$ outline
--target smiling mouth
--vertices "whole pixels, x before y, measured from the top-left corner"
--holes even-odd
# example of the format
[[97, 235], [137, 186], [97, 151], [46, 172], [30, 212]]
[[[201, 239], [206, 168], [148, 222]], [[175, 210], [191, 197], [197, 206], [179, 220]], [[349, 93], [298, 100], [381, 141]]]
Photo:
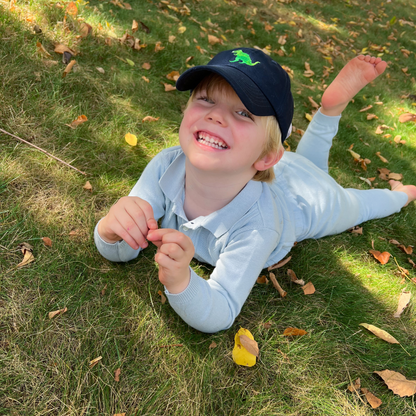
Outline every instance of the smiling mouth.
[[222, 140], [205, 132], [197, 132], [196, 136], [196, 140], [200, 143], [218, 149], [228, 149], [228, 147], [226, 143]]

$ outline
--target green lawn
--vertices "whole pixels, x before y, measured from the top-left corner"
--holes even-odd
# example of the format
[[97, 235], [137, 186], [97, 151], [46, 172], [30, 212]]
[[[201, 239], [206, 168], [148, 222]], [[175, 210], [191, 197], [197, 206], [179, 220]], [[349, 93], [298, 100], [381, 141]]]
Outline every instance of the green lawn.
[[[292, 88], [295, 100], [295, 132], [287, 142], [293, 152], [314, 108], [308, 97], [319, 103], [323, 91], [347, 61], [361, 52], [381, 56], [390, 63], [384, 75], [362, 91], [344, 113], [330, 159], [330, 172], [344, 187], [370, 188], [361, 178], [374, 178], [373, 187], [388, 188], [376, 169], [385, 167], [404, 176], [403, 182], [416, 184], [416, 123], [399, 123], [400, 114], [416, 113], [416, 7], [412, 1], [340, 0], [259, 1], [210, 0], [178, 1], [129, 0], [129, 4], [96, 0], [77, 2], [76, 16], [67, 2], [51, 0], [0, 1], [0, 128], [35, 145], [74, 166], [79, 172], [8, 135], [0, 132], [0, 415], [194, 415], [372, 415], [416, 415], [414, 398], [395, 395], [374, 371], [390, 369], [416, 381], [416, 320], [412, 300], [400, 318], [393, 318], [402, 289], [415, 293], [415, 271], [407, 259], [416, 260], [388, 241], [393, 238], [406, 246], [415, 245], [416, 212], [414, 203], [396, 215], [364, 224], [362, 236], [349, 233], [298, 243], [291, 252], [292, 260], [275, 274], [288, 295], [283, 299], [271, 285], [256, 285], [231, 329], [215, 334], [203, 334], [187, 326], [157, 294], [162, 289], [153, 257], [156, 249], [150, 248], [129, 264], [113, 264], [99, 256], [93, 241], [93, 227], [116, 200], [129, 192], [150, 159], [163, 149], [177, 144], [177, 133], [188, 94], [165, 90], [163, 83], [174, 85], [166, 76], [173, 71], [184, 72], [189, 66], [204, 64], [219, 51], [239, 46], [264, 48], [293, 75]], [[231, 358], [234, 336], [241, 326], [250, 330], [259, 344], [260, 357], [254, 368], [238, 367]], [[363, 394], [350, 393], [346, 387], [357, 379], [384, 403], [374, 411]], [[64, 77], [63, 55], [53, 51], [59, 43], [75, 51], [76, 66]], [[384, 342], [359, 325], [364, 322], [378, 326], [393, 335], [403, 346]], [[287, 277], [287, 268], [293, 269], [299, 278], [313, 282], [317, 293], [308, 296]], [[35, 260], [23, 267], [16, 266], [24, 259], [18, 244], [31, 243]], [[368, 253], [374, 243], [375, 250], [391, 252], [392, 258], [382, 266]], [[353, 144], [353, 150], [371, 161], [365, 172], [347, 150]], [[307, 330], [306, 336], [287, 338], [282, 335], [287, 326]], [[208, 279], [212, 268], [195, 262], [192, 267]], [[138, 137], [137, 147], [128, 146], [124, 138], [128, 132]], [[67, 125], [83, 114], [88, 120], [74, 129]], [[67, 312], [50, 320], [47, 313], [67, 307]], [[52, 248], [42, 243], [43, 236], [52, 239]], [[305, 62], [315, 74], [305, 76]], [[142, 121], [147, 115], [160, 119], [152, 122]], [[102, 357], [98, 364], [90, 368], [90, 360]], [[119, 367], [121, 371], [119, 382], [113, 374]], [[132, 32], [133, 19], [138, 23], [138, 31]], [[407, 277], [400, 273], [399, 266], [408, 270]], [[377, 151], [388, 160], [387, 164], [378, 158]], [[92, 191], [82, 188], [89, 180]], [[368, 113], [378, 117], [367, 121]]]

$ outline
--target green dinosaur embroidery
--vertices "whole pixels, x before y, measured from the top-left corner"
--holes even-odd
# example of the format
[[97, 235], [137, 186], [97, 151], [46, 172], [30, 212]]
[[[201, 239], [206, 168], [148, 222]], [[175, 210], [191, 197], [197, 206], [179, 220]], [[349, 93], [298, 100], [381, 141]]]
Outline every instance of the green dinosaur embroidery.
[[251, 66], [253, 66], [261, 62], [258, 61], [254, 63], [253, 63], [250, 56], [246, 53], [241, 50], [232, 51], [232, 53], [236, 56], [235, 60], [229, 61], [230, 62], [239, 62], [239, 63]]

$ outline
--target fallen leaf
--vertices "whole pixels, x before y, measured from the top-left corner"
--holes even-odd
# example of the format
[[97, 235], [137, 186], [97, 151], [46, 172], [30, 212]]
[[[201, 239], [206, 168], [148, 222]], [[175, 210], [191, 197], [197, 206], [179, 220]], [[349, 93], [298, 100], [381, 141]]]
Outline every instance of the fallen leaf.
[[97, 71], [103, 74], [105, 73], [105, 70], [101, 67], [96, 67]]
[[388, 174], [387, 177], [389, 180], [392, 179], [400, 181], [403, 180], [403, 175], [401, 174], [391, 172], [391, 173]]
[[80, 27], [80, 31], [81, 37], [86, 38], [92, 31], [92, 26], [89, 24], [85, 22], [82, 22]]
[[390, 172], [390, 170], [386, 168], [378, 168], [379, 176], [382, 180], [388, 180], [388, 176]]
[[46, 57], [51, 58], [52, 57], [49, 53], [43, 46], [39, 41], [36, 43], [37, 51], [38, 53], [44, 57]]
[[355, 161], [356, 159], [357, 161], [361, 160], [361, 156], [357, 153], [350, 149], [347, 149], [347, 152], [348, 150], [353, 157]]
[[373, 371], [377, 374], [383, 379], [383, 381], [387, 384], [388, 388], [401, 397], [410, 396], [414, 395], [416, 392], [416, 380], [407, 380], [405, 376], [397, 372], [389, 370], [385, 370], [381, 371]]
[[307, 330], [306, 332], [305, 330], [291, 327], [289, 327], [285, 329], [283, 333], [284, 336], [302, 336], [307, 334]]
[[182, 34], [183, 33], [188, 29], [184, 26], [180, 26], [178, 29], [178, 33]]
[[142, 75], [142, 79], [146, 82], [149, 83], [150, 81], [147, 77], [143, 76]]
[[176, 41], [176, 36], [172, 35], [170, 35], [168, 39], [169, 43], [174, 43], [175, 39]]
[[375, 250], [369, 250], [369, 251], [373, 256], [376, 259], [382, 264], [386, 264], [388, 262], [391, 255], [389, 252], [385, 252], [381, 253], [379, 251]]
[[373, 106], [371, 105], [369, 105], [365, 107], [358, 111], [360, 112], [364, 112], [372, 108]]
[[257, 358], [259, 355], [259, 351], [258, 344], [254, 339], [250, 339], [248, 336], [244, 335], [240, 335], [240, 341], [242, 345], [249, 353], [255, 355]]
[[281, 297], [285, 297], [287, 294], [287, 292], [283, 290], [277, 281], [274, 274], [270, 272], [269, 274], [269, 278], [272, 282], [273, 286], [274, 286], [281, 296]]
[[374, 114], [367, 114], [367, 120], [378, 119], [378, 116]]
[[314, 293], [315, 293], [316, 290], [312, 282], [308, 282], [306, 285], [302, 286], [302, 290], [303, 290], [305, 295], [310, 295]]
[[147, 116], [143, 118], [142, 121], [143, 122], [151, 122], [158, 121], [159, 119], [159, 117], [155, 117], [157, 118], [151, 116]]
[[92, 186], [90, 182], [88, 180], [83, 187], [83, 189], [88, 190], [92, 192]]
[[75, 56], [76, 54], [76, 52], [65, 45], [61, 44], [56, 44], [55, 47], [54, 52], [61, 54], [63, 54], [64, 52], [68, 52], [72, 55]]
[[71, 1], [66, 8], [65, 12], [74, 17], [77, 15], [78, 11], [77, 7], [75, 3]]
[[291, 279], [291, 281], [297, 284], [304, 286], [305, 284], [305, 283], [303, 279], [298, 279], [294, 271], [290, 269], [288, 269], [287, 272], [288, 275]]
[[348, 231], [352, 233], [352, 234], [356, 234], [361, 235], [363, 234], [363, 227], [357, 226], [354, 227], [349, 229]]
[[416, 268], [416, 264], [412, 259], [408, 258], [408, 262], [412, 265], [413, 268]]
[[112, 416], [126, 416], [126, 413], [117, 413]]
[[76, 60], [72, 60], [66, 67], [62, 75], [62, 78], [65, 78], [67, 74], [71, 71], [73, 67], [76, 63]]
[[259, 276], [256, 281], [259, 284], [267, 284], [268, 282], [268, 280], [266, 276], [264, 275], [260, 276]]
[[58, 310], [50, 312], [48, 314], [49, 319], [53, 319], [54, 317], [62, 314], [66, 312], [67, 312], [67, 308], [65, 306], [65, 308]]
[[250, 367], [254, 366], [256, 363], [256, 356], [248, 351], [242, 344], [241, 339], [240, 341], [241, 336], [245, 336], [253, 341], [255, 339], [248, 329], [240, 328], [240, 330], [236, 333], [235, 338], [235, 345], [232, 352], [232, 356], [233, 360], [236, 364], [245, 366]]
[[272, 325], [273, 324], [269, 321], [267, 322], [262, 324], [265, 329], [270, 329]]
[[355, 392], [359, 393], [361, 386], [360, 378], [357, 378], [354, 383], [348, 386], [348, 390], [353, 393], [354, 392]]
[[399, 116], [399, 122], [403, 123], [411, 121], [416, 122], [416, 114], [410, 113], [406, 113]]
[[167, 299], [166, 298], [161, 290], [159, 290], [158, 293], [160, 295], [161, 299], [161, 303], [164, 304], [165, 304]]
[[121, 368], [118, 368], [115, 370], [114, 379], [117, 383], [118, 382], [120, 381]]
[[209, 345], [209, 349], [213, 349], [217, 347], [217, 343], [215, 341], [211, 341], [213, 342]]
[[285, 259], [281, 260], [278, 262], [268, 267], [268, 271], [282, 267], [286, 264], [291, 260], [291, 256], [290, 256]]
[[102, 360], [102, 356], [100, 356], [94, 359], [89, 362], [89, 367], [92, 368], [98, 363]]
[[374, 409], [378, 408], [382, 403], [382, 401], [378, 398], [366, 388], [362, 388], [361, 390], [364, 394], [368, 402], [371, 406]]
[[131, 66], [135, 66], [135, 63], [131, 60], [126, 58], [126, 62]]
[[214, 45], [218, 43], [222, 44], [222, 40], [217, 37], [213, 35], [208, 35], [208, 41], [210, 45]]
[[399, 344], [399, 342], [392, 336], [387, 332], [373, 325], [365, 323], [363, 323], [359, 324], [367, 329], [379, 338], [389, 343], [394, 344]]
[[409, 303], [411, 298], [411, 292], [409, 291], [402, 291], [399, 297], [398, 307], [396, 312], [394, 315], [395, 318], [399, 318], [402, 313]]
[[135, 20], [133, 20], [132, 25], [132, 33], [135, 33], [138, 29], [139, 25], [137, 21]]
[[176, 82], [180, 75], [178, 71], [173, 71], [166, 75], [167, 80], [168, 79]]
[[35, 259], [33, 255], [33, 248], [30, 244], [26, 243], [21, 243], [20, 242], [19, 247], [24, 255], [24, 257], [22, 261], [16, 266], [18, 267], [22, 267], [34, 261]]
[[320, 105], [315, 102], [311, 96], [309, 96], [308, 99], [314, 108], [319, 109], [320, 107]]
[[125, 141], [131, 146], [136, 146], [137, 144], [137, 138], [134, 134], [128, 133], [125, 136]]
[[78, 229], [74, 230], [73, 230], [69, 232], [69, 236], [71, 237], [75, 237], [80, 235], [80, 230]]
[[45, 246], [50, 247], [52, 247], [52, 240], [48, 237], [43, 237], [42, 240]]
[[164, 83], [163, 83], [165, 91], [166, 92], [172, 91], [176, 90], [176, 87], [171, 85], [172, 84]]
[[161, 42], [159, 41], [157, 42], [156, 42], [155, 46], [155, 50], [153, 51], [158, 52], [164, 49], [166, 47], [163, 47]]
[[70, 124], [66, 124], [67, 126], [72, 128], [73, 129], [87, 121], [88, 121], [87, 117], [85, 115], [81, 115], [76, 118], [78, 119], [73, 120]]
[[409, 255], [413, 253], [413, 248], [414, 247], [410, 246], [407, 247], [402, 244], [399, 244], [397, 247], [403, 251], [404, 253]]
[[101, 291], [101, 296], [104, 296], [106, 292], [107, 286], [107, 284], [106, 284]]
[[152, 67], [151, 66], [150, 63], [143, 63], [142, 66], [143, 69], [148, 70]]
[[376, 154], [380, 159], [382, 162], [387, 163], [388, 163], [388, 160], [382, 156], [380, 152], [376, 152]]

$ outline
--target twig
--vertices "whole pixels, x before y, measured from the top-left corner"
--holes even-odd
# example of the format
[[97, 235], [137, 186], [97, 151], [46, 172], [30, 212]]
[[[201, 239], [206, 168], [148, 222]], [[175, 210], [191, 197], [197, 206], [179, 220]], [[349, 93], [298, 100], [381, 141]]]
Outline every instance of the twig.
[[10, 136], [28, 145], [33, 147], [42, 152], [48, 156], [56, 160], [73, 169], [84, 175], [88, 175], [86, 173], [81, 171], [73, 166], [53, 155], [49, 153], [41, 148], [17, 136], [6, 131], [0, 128], [0, 132], [1, 132]]

